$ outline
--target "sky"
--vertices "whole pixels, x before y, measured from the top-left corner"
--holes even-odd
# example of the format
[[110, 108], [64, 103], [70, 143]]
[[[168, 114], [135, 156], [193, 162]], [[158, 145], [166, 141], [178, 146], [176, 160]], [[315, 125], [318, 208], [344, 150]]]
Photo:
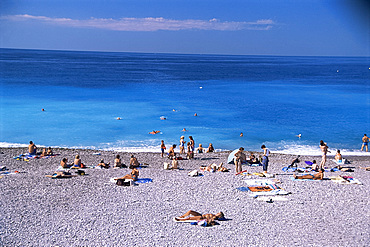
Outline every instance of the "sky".
[[265, 55], [300, 56], [370, 56], [370, 1], [364, 0], [193, 0], [75, 0], [0, 0], [0, 48], [95, 51], [198, 54]]

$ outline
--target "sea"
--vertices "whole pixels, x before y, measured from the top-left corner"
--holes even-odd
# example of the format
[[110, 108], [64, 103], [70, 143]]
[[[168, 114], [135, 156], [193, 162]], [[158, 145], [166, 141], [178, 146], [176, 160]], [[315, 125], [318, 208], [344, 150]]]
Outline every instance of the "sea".
[[[211, 142], [217, 151], [232, 150], [242, 147], [250, 151], [260, 151], [263, 143], [273, 152], [303, 155], [320, 155], [319, 142], [324, 139], [333, 155], [339, 148], [343, 155], [370, 155], [360, 151], [363, 134], [370, 135], [370, 57], [259, 56], [137, 53], [117, 52], [63, 51], [12, 49], [0, 49], [0, 147], [26, 147], [31, 140], [39, 147], [56, 147], [83, 148], [129, 152], [160, 152], [160, 141], [164, 140], [167, 148], [174, 144], [179, 145], [180, 136], [184, 136], [187, 142], [192, 135], [197, 147], [200, 143], [206, 148]], [[161, 131], [153, 135], [150, 131]]]

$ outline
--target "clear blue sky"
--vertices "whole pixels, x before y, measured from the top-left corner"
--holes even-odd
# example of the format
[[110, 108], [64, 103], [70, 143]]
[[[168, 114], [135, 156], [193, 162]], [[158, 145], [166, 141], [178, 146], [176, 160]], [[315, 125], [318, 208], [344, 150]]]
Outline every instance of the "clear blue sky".
[[202, 0], [121, 0], [91, 1], [83, 0], [21, 0], [17, 1], [0, 0], [0, 48], [108, 51], [168, 53], [217, 54], [264, 55], [286, 55], [331, 56], [370, 56], [370, 1], [364, 0]]

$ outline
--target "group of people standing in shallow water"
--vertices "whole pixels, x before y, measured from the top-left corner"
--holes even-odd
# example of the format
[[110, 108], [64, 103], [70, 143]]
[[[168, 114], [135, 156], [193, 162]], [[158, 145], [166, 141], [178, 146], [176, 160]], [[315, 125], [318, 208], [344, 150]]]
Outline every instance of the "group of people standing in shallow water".
[[[202, 146], [202, 144], [199, 144], [198, 148], [195, 149], [195, 142], [192, 136], [189, 136], [189, 142], [187, 142], [186, 143], [184, 135], [180, 137], [179, 147], [180, 151], [179, 154], [187, 154], [187, 159], [191, 159], [194, 158], [194, 153], [205, 153], [214, 152], [215, 150], [212, 143], [210, 143], [207, 149]], [[168, 153], [168, 158], [173, 159], [177, 158], [176, 157], [175, 149], [178, 145], [174, 144], [169, 148]], [[164, 140], [161, 140], [161, 146], [160, 144], [161, 152], [161, 157], [165, 157], [166, 145], [165, 147]], [[185, 151], [185, 144], [187, 148], [186, 153]]]

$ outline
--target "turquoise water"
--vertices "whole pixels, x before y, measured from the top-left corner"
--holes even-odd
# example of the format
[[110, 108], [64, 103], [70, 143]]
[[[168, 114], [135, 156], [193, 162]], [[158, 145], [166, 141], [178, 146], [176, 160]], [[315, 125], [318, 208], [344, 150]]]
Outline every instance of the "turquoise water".
[[[22, 145], [32, 140], [38, 145], [53, 146], [110, 149], [130, 151], [159, 151], [160, 140], [164, 140], [167, 145], [178, 144], [181, 135], [193, 136], [197, 144], [201, 143], [206, 147], [211, 141], [216, 149], [231, 150], [242, 146], [248, 150], [259, 150], [262, 143], [274, 151], [302, 154], [318, 154], [318, 142], [323, 139], [332, 150], [341, 149], [348, 153], [357, 154], [361, 145], [361, 138], [365, 132], [370, 134], [370, 59], [347, 57], [296, 57], [191, 55], [49, 51], [0, 49], [1, 74], [0, 81], [0, 108], [1, 112], [0, 127], [1, 146]], [[156, 136], [147, 133], [153, 130], [161, 130]], [[160, 116], [165, 116], [167, 120], [161, 120]], [[189, 131], [182, 132], [183, 127]], [[239, 136], [242, 131], [244, 136]]]

